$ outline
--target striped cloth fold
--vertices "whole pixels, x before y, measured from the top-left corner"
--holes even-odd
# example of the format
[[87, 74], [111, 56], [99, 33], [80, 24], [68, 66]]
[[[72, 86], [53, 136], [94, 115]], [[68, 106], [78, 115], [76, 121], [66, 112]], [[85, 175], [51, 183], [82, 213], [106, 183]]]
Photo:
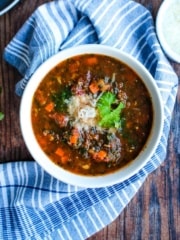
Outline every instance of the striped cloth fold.
[[5, 60], [15, 67], [24, 77], [16, 84], [16, 93], [21, 96], [30, 77], [41, 63], [57, 52], [75, 45], [97, 43], [115, 47], [129, 53], [142, 62], [152, 75], [159, 88], [163, 100], [164, 110], [164, 127], [160, 142], [154, 154], [148, 163], [135, 175], [121, 183], [105, 188], [89, 189], [68, 185], [53, 178], [49, 175], [35, 162], [16, 162], [4, 163], [0, 165], [0, 239], [63, 239], [74, 240], [85, 239], [100, 230], [111, 222], [119, 215], [141, 186], [149, 174], [157, 168], [165, 159], [172, 112], [176, 98], [178, 78], [163, 53], [157, 40], [152, 17], [148, 10], [139, 4], [128, 0], [58, 0], [40, 6], [25, 23], [5, 49], [4, 54]]

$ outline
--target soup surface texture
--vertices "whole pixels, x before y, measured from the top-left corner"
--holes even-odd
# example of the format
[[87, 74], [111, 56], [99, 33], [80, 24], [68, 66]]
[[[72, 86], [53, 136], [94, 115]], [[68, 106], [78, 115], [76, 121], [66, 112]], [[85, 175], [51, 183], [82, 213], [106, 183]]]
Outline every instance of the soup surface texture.
[[144, 84], [134, 71], [118, 60], [104, 55], [89, 54], [85, 54], [70, 58], [62, 62], [49, 72], [42, 81], [35, 92], [32, 104], [32, 122], [34, 133], [39, 144], [49, 158], [58, 165], [72, 172], [83, 175], [100, 175], [112, 172], [124, 166], [135, 159], [145, 144], [151, 129], [153, 117], [153, 112], [151, 98]]

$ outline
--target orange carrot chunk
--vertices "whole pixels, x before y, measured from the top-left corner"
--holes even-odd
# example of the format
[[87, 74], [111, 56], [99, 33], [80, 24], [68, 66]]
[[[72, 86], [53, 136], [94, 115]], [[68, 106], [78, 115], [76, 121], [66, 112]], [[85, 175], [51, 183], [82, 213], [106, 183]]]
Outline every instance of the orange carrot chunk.
[[61, 163], [64, 164], [68, 161], [68, 157], [62, 148], [57, 148], [55, 152], [55, 154], [59, 156], [61, 160]]
[[99, 87], [97, 83], [93, 82], [89, 85], [89, 87], [90, 91], [94, 94], [98, 92], [99, 91]]
[[47, 112], [51, 112], [54, 108], [54, 104], [55, 103], [52, 102], [48, 103], [45, 107], [45, 109]]
[[61, 157], [65, 155], [63, 154], [65, 154], [63, 149], [61, 148], [57, 148], [55, 152], [55, 154]]
[[68, 156], [62, 156], [61, 159], [62, 164], [64, 164], [68, 162]]
[[72, 132], [72, 134], [69, 139], [69, 143], [72, 145], [76, 145], [78, 141], [79, 137], [79, 133], [77, 129], [74, 129]]
[[107, 156], [107, 152], [103, 150], [100, 150], [97, 154], [97, 158], [100, 160], [102, 160]]
[[96, 57], [90, 57], [86, 60], [88, 65], [94, 65], [98, 63], [98, 61]]

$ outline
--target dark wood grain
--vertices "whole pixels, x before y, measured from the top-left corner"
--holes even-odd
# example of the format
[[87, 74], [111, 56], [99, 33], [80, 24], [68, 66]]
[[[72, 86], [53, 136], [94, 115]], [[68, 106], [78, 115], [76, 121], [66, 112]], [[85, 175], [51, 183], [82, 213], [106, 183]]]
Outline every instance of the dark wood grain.
[[[139, 191], [117, 219], [108, 226], [87, 240], [161, 240], [180, 240], [180, 136], [180, 86], [172, 118], [171, 129], [170, 133], [166, 159], [160, 167], [149, 176]], [[3, 61], [2, 54], [4, 48], [24, 22], [39, 5], [49, 1], [40, 0], [26, 1], [24, 0], [11, 11], [0, 18], [0, 84], [3, 88], [3, 92], [0, 98], [0, 108], [5, 114], [5, 119], [0, 122], [0, 162], [16, 161], [23, 160], [32, 160], [32, 159], [26, 148], [21, 135], [19, 124], [19, 110], [20, 98], [14, 94], [14, 90], [15, 84], [21, 77], [16, 70]], [[141, 0], [137, 1], [147, 7], [155, 19], [158, 9], [162, 1], [160, 0]], [[176, 64], [172, 62], [171, 63], [177, 74], [180, 78], [180, 64]]]

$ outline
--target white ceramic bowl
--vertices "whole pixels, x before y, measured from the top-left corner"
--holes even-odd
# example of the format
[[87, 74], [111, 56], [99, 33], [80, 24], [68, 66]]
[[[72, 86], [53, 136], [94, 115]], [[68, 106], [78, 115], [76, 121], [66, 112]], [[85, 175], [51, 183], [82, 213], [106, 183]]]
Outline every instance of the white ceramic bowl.
[[169, 58], [174, 61], [178, 63], [180, 63], [180, 0], [164, 0], [158, 11], [156, 19], [156, 30], [159, 41], [164, 51]]
[[[41, 165], [43, 169], [56, 178], [64, 182], [74, 185], [91, 188], [108, 186], [117, 183], [121, 182], [133, 175], [144, 166], [153, 154], [160, 140], [163, 123], [163, 112], [161, 100], [159, 92], [155, 82], [151, 75], [145, 68], [145, 67], [132, 57], [125, 53], [113, 48], [101, 45], [84, 45], [65, 50], [52, 57], [40, 66], [29, 81], [24, 91], [21, 102], [20, 111], [20, 122], [23, 138], [33, 158]], [[126, 166], [113, 173], [100, 176], [87, 176], [77, 175], [65, 170], [53, 163], [41, 149], [33, 133], [31, 119], [31, 115], [32, 97], [40, 82], [49, 71], [60, 62], [70, 57], [86, 53], [94, 53], [107, 55], [118, 59], [128, 65], [143, 79], [145, 84], [151, 95], [153, 104], [154, 114], [152, 130], [146, 145], [136, 159]]]

